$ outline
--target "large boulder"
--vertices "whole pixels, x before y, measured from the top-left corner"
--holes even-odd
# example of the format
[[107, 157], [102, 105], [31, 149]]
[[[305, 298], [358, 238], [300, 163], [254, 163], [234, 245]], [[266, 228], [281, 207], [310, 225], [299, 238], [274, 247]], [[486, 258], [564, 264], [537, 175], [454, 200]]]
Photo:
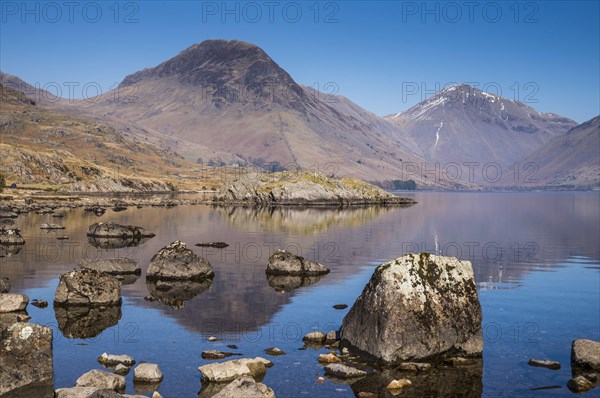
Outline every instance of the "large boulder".
[[249, 376], [258, 381], [262, 380], [266, 373], [266, 369], [265, 360], [259, 357], [255, 358], [244, 358], [222, 362], [203, 365], [198, 368], [202, 375], [201, 376], [203, 382], [210, 382], [223, 383], [230, 382], [238, 378], [245, 376]]
[[214, 273], [212, 267], [208, 261], [197, 255], [187, 247], [185, 243], [180, 241], [176, 241], [163, 248], [152, 257], [150, 264], [147, 270], [147, 278], [151, 279], [176, 280], [202, 280], [213, 277]]
[[119, 280], [112, 276], [87, 269], [79, 271], [71, 271], [61, 275], [56, 291], [54, 301], [54, 306], [112, 306], [121, 304], [121, 284]]
[[471, 263], [453, 258], [420, 253], [420, 255], [409, 254], [378, 266], [362, 293], [344, 319], [341, 328], [341, 346], [353, 349], [369, 359], [386, 364], [399, 364], [406, 361], [435, 358], [442, 358], [447, 355], [480, 356], [483, 348], [482, 331], [482, 313], [477, 294]]
[[96, 387], [102, 389], [109, 389], [121, 392], [125, 390], [126, 383], [125, 382], [125, 377], [103, 371], [94, 369], [84, 374], [77, 379], [76, 384], [77, 387]]
[[584, 370], [591, 370], [600, 372], [600, 341], [596, 341], [587, 339], [577, 339], [572, 342], [571, 359], [571, 364], [572, 368], [580, 368]]
[[29, 300], [28, 296], [22, 294], [0, 293], [0, 313], [8, 313], [13, 312], [24, 311], [28, 304]]
[[140, 363], [134, 370], [134, 382], [141, 383], [149, 383], [153, 384], [156, 383], [160, 383], [163, 379], [163, 374], [161, 370], [157, 364], [145, 363]]
[[99, 238], [137, 238], [154, 237], [155, 235], [144, 230], [144, 228], [135, 226], [123, 225], [110, 222], [105, 223], [96, 223], [90, 226], [88, 230], [87, 236]]
[[275, 394], [273, 390], [262, 383], [257, 383], [251, 376], [244, 376], [237, 379], [227, 385], [219, 392], [211, 398], [275, 398]]
[[52, 346], [52, 330], [44, 326], [28, 323], [15, 323], [3, 332], [0, 341], [0, 396], [48, 398], [53, 397], [53, 384], [54, 380]]
[[314, 276], [326, 274], [331, 271], [320, 264], [315, 262], [309, 261], [300, 256], [295, 255], [288, 251], [279, 249], [270, 257], [267, 266], [266, 273], [270, 275]]
[[132, 259], [124, 258], [115, 258], [113, 259], [99, 259], [95, 260], [91, 259], [84, 259], [79, 262], [79, 267], [83, 269], [91, 269], [100, 272], [113, 275], [134, 274], [140, 274], [141, 270], [136, 261]]

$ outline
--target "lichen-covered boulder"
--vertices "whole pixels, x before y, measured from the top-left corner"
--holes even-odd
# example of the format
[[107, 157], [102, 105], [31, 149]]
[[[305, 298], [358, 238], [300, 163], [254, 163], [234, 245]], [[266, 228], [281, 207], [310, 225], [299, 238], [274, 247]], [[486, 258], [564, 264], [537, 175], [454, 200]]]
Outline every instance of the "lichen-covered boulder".
[[270, 257], [267, 266], [266, 273], [269, 275], [279, 275], [302, 276], [314, 276], [323, 275], [328, 273], [331, 271], [318, 263], [309, 261], [300, 256], [295, 255], [288, 251], [279, 249]]
[[27, 306], [29, 302], [28, 296], [22, 294], [0, 293], [0, 313], [6, 313], [24, 311]]
[[28, 323], [15, 323], [9, 327], [2, 334], [0, 342], [0, 397], [23, 397], [50, 398], [54, 396], [53, 387], [54, 378], [52, 348], [52, 330], [44, 326]]
[[353, 349], [369, 359], [386, 364], [398, 364], [407, 361], [438, 357], [442, 357], [446, 354], [470, 356], [480, 356], [483, 348], [482, 331], [482, 313], [476, 289], [471, 263], [453, 258], [420, 253], [422, 254], [409, 254], [378, 266], [362, 293], [344, 319], [341, 328], [341, 346]]
[[109, 389], [121, 392], [125, 390], [126, 383], [124, 377], [122, 376], [95, 369], [84, 374], [77, 379], [76, 384], [77, 387], [96, 387], [102, 389]]
[[85, 269], [80, 271], [71, 271], [61, 275], [56, 291], [54, 301], [54, 306], [112, 306], [121, 304], [121, 284], [119, 280], [112, 276], [98, 272], [94, 270]]
[[596, 371], [600, 374], [600, 341], [596, 341], [587, 339], [577, 339], [572, 342], [571, 359], [571, 364], [572, 368], [578, 368], [582, 370]]
[[223, 383], [230, 382], [238, 378], [245, 376], [249, 376], [258, 381], [262, 380], [266, 373], [265, 359], [258, 357], [256, 358], [245, 358], [204, 365], [198, 368], [202, 375], [201, 377], [203, 382], [212, 382]]
[[176, 241], [163, 248], [153, 256], [147, 271], [147, 279], [178, 280], [202, 280], [213, 277], [214, 273], [212, 267], [208, 261], [197, 255], [187, 247], [185, 243], [180, 241]]
[[155, 235], [144, 230], [144, 228], [135, 226], [123, 225], [110, 222], [105, 223], [96, 223], [90, 226], [88, 230], [87, 236], [101, 238], [135, 238], [154, 237]]

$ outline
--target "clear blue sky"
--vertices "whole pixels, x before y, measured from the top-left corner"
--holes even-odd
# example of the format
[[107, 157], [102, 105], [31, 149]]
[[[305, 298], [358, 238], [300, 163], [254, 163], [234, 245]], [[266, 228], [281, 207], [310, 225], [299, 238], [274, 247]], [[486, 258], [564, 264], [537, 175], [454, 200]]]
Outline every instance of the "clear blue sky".
[[[339, 92], [375, 114], [384, 115], [404, 110], [430, 95], [430, 91], [452, 82], [470, 82], [512, 99], [519, 99], [541, 111], [558, 113], [582, 122], [600, 113], [600, 10], [598, 1], [500, 2], [476, 1], [472, 8], [465, 1], [447, 2], [398, 1], [366, 2], [352, 1], [314, 2], [275, 1], [229, 2], [224, 10], [221, 1], [195, 2], [191, 1], [173, 2], [147, 1], [127, 2], [79, 2], [73, 7], [65, 1], [27, 3], [1, 0], [0, 69], [32, 83], [56, 82], [63, 86], [66, 97], [68, 82], [97, 83], [105, 90], [128, 74], [156, 65], [195, 43], [214, 38], [237, 39], [258, 44], [298, 82], [307, 85], [334, 82]], [[74, 93], [81, 96], [81, 88]]]

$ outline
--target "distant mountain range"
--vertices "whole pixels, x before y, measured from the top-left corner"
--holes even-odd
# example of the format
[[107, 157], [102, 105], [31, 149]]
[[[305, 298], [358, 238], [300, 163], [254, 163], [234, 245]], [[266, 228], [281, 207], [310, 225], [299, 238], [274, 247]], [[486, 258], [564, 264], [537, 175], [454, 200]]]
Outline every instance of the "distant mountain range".
[[[528, 158], [577, 126], [573, 120], [553, 114], [541, 113], [522, 103], [486, 93], [464, 84], [449, 87], [404, 112], [382, 117], [367, 111], [345, 97], [329, 95], [300, 85], [259, 47], [240, 41], [209, 40], [192, 46], [157, 66], [128, 75], [116, 89], [90, 101], [41, 101], [41, 105], [49, 107], [58, 112], [93, 120], [126, 131], [128, 136], [174, 150], [189, 160], [210, 164], [236, 164], [262, 167], [311, 168], [330, 174], [355, 177], [382, 184], [395, 180], [415, 179], [419, 188], [446, 189], [485, 189], [511, 186], [504, 181], [491, 183], [478, 174], [470, 183], [464, 171], [462, 181], [444, 177], [443, 171], [448, 163], [476, 162], [481, 165], [494, 162], [506, 172], [516, 162], [542, 161], [543, 154]], [[594, 176], [568, 180], [578, 169], [592, 170], [596, 160], [591, 154], [577, 163], [569, 161], [557, 166], [545, 165], [545, 171], [575, 166], [553, 181], [556, 171], [550, 172], [537, 187], [544, 185], [555, 187], [588, 187]], [[0, 73], [0, 83], [10, 86], [27, 84], [13, 76]], [[436, 163], [442, 174], [431, 176], [431, 170], [436, 170]], [[598, 127], [589, 134], [598, 138]]]

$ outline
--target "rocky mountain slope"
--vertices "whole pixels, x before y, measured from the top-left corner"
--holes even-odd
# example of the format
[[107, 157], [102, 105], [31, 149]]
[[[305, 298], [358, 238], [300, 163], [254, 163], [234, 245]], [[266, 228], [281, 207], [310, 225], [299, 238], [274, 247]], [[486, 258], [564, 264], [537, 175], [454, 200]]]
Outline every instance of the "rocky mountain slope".
[[[428, 99], [401, 113], [386, 116], [386, 120], [396, 124], [417, 143], [421, 155], [431, 163], [438, 163], [443, 167], [452, 162], [462, 165], [467, 162], [477, 162], [483, 167], [486, 163], [493, 162], [498, 163], [504, 172], [508, 172], [510, 166], [528, 154], [576, 125], [574, 121], [558, 115], [539, 112], [523, 103], [487, 93], [465, 84], [460, 84], [443, 89]], [[485, 184], [480, 175], [476, 174], [478, 182]]]
[[[571, 129], [565, 134], [557, 136], [519, 161], [521, 166], [527, 165], [528, 171], [522, 174], [517, 187], [530, 186], [534, 187], [541, 186], [548, 188], [577, 189], [591, 189], [600, 187], [600, 115]], [[506, 181], [507, 186], [512, 186], [511, 181]]]
[[[0, 84], [0, 170], [6, 177], [8, 183], [16, 182], [20, 186], [27, 186], [45, 189], [72, 191], [140, 191], [171, 190], [177, 187], [185, 188], [186, 184], [199, 185], [203, 183], [192, 177], [197, 166], [171, 150], [160, 148], [128, 138], [115, 128], [89, 121], [66, 116], [38, 106], [23, 93]], [[205, 176], [207, 185], [216, 185], [215, 181], [209, 181], [211, 176]], [[179, 174], [190, 174], [190, 181], [185, 181]]]

